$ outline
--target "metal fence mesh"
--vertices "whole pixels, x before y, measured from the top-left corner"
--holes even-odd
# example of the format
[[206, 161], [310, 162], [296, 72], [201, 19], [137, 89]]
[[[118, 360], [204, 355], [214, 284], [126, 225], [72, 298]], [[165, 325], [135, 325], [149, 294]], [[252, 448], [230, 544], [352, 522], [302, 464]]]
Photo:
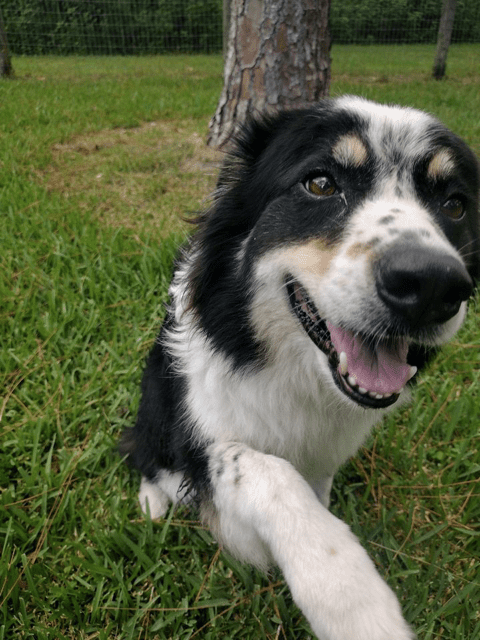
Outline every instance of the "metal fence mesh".
[[222, 47], [222, 0], [1, 0], [8, 41], [12, 52], [18, 54], [120, 54], [125, 55], [176, 52], [211, 52], [220, 51]]
[[[334, 42], [347, 44], [406, 43], [436, 43], [443, 0], [332, 0], [330, 26]], [[476, 0], [458, 0], [452, 37], [452, 42], [480, 42], [480, 2]]]
[[[2, 0], [2, 10], [8, 40], [12, 54], [106, 54], [151, 54], [177, 52], [218, 52], [222, 50], [222, 0]], [[441, 0], [332, 0], [330, 22], [333, 41], [337, 43], [365, 44], [382, 43], [433, 43], [436, 39], [441, 9]], [[480, 0], [458, 0], [452, 42], [480, 42]]]

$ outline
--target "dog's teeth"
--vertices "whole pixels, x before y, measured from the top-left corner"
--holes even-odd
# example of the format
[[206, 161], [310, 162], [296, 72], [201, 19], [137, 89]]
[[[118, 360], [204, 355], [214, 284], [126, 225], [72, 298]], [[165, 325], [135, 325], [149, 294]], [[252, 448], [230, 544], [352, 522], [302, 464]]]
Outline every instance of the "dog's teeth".
[[357, 380], [355, 375], [349, 375], [347, 379], [348, 382], [351, 387], [356, 387], [357, 383]]
[[414, 377], [418, 370], [416, 366], [412, 366], [410, 367], [409, 376], [409, 380]]
[[372, 391], [367, 394], [372, 398], [378, 400], [382, 400], [386, 398], [391, 396], [393, 394], [382, 394], [375, 392]]
[[358, 390], [359, 393], [363, 395], [367, 393], [367, 389], [363, 388], [364, 387], [359, 387]]
[[345, 352], [341, 352], [339, 356], [339, 368], [341, 375], [345, 376], [346, 375], [348, 371], [347, 364], [347, 355]]

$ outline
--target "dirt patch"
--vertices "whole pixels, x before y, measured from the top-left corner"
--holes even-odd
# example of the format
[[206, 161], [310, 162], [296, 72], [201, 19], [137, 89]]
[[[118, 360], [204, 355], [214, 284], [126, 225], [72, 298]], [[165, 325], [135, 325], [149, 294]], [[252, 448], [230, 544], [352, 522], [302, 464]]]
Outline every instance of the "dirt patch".
[[162, 235], [181, 230], [186, 226], [181, 217], [204, 207], [206, 199], [213, 189], [222, 159], [222, 153], [207, 147], [205, 141], [204, 123], [193, 122], [150, 122], [136, 128], [108, 130], [77, 136], [65, 143], [53, 145], [53, 162], [42, 174], [42, 179], [49, 190], [62, 193], [65, 198], [71, 199], [84, 210], [92, 213], [105, 224], [138, 230], [148, 228], [154, 229]]

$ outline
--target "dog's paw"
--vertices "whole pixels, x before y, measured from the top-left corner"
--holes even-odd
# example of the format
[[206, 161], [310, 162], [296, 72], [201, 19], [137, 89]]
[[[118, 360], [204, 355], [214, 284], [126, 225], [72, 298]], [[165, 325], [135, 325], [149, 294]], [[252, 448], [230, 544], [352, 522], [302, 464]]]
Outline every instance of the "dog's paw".
[[[328, 552], [329, 558], [316, 557], [323, 563], [321, 569], [310, 556], [309, 566], [303, 566], [303, 576], [295, 571], [295, 576], [286, 576], [295, 600], [306, 616], [319, 640], [414, 640], [416, 636], [403, 617], [399, 603], [394, 593], [377, 572], [371, 560], [361, 546], [355, 541], [354, 545], [332, 545]], [[328, 579], [325, 574], [326, 565], [330, 565], [327, 570]], [[320, 570], [316, 576], [316, 567]]]
[[148, 505], [148, 510], [152, 519], [157, 519], [163, 517], [167, 512], [170, 502], [168, 495], [155, 483], [148, 481], [146, 478], [142, 478], [139, 495], [139, 502], [143, 513], [147, 515], [147, 503]]
[[305, 605], [297, 595], [295, 599], [304, 612], [319, 640], [414, 640], [416, 636], [403, 617], [397, 599], [385, 583], [384, 593], [380, 594], [378, 589], [371, 590], [371, 585], [365, 587], [363, 592], [355, 595], [346, 591], [338, 596], [338, 603], [327, 611], [324, 602], [315, 611], [312, 606]]

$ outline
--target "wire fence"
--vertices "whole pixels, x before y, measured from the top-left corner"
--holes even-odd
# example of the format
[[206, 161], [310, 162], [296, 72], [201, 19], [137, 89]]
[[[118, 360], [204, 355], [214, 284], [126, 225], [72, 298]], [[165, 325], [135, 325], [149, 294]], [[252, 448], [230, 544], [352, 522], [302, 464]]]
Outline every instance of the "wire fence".
[[7, 37], [12, 54], [100, 54], [113, 55], [152, 54], [174, 52], [216, 52], [222, 50], [222, 0], [1, 0]]
[[[69, 54], [122, 55], [185, 52], [211, 53], [221, 51], [223, 38], [222, 0], [0, 0], [9, 46], [13, 54]], [[435, 43], [443, 0], [331, 0], [330, 26], [333, 42], [356, 44], [407, 43]], [[458, 0], [452, 42], [480, 42], [480, 0]]]
[[[330, 26], [334, 42], [345, 44], [375, 44], [436, 43], [443, 0], [332, 0], [330, 20]], [[467, 42], [471, 43], [480, 42], [480, 0], [458, 0], [452, 37], [452, 43]]]

